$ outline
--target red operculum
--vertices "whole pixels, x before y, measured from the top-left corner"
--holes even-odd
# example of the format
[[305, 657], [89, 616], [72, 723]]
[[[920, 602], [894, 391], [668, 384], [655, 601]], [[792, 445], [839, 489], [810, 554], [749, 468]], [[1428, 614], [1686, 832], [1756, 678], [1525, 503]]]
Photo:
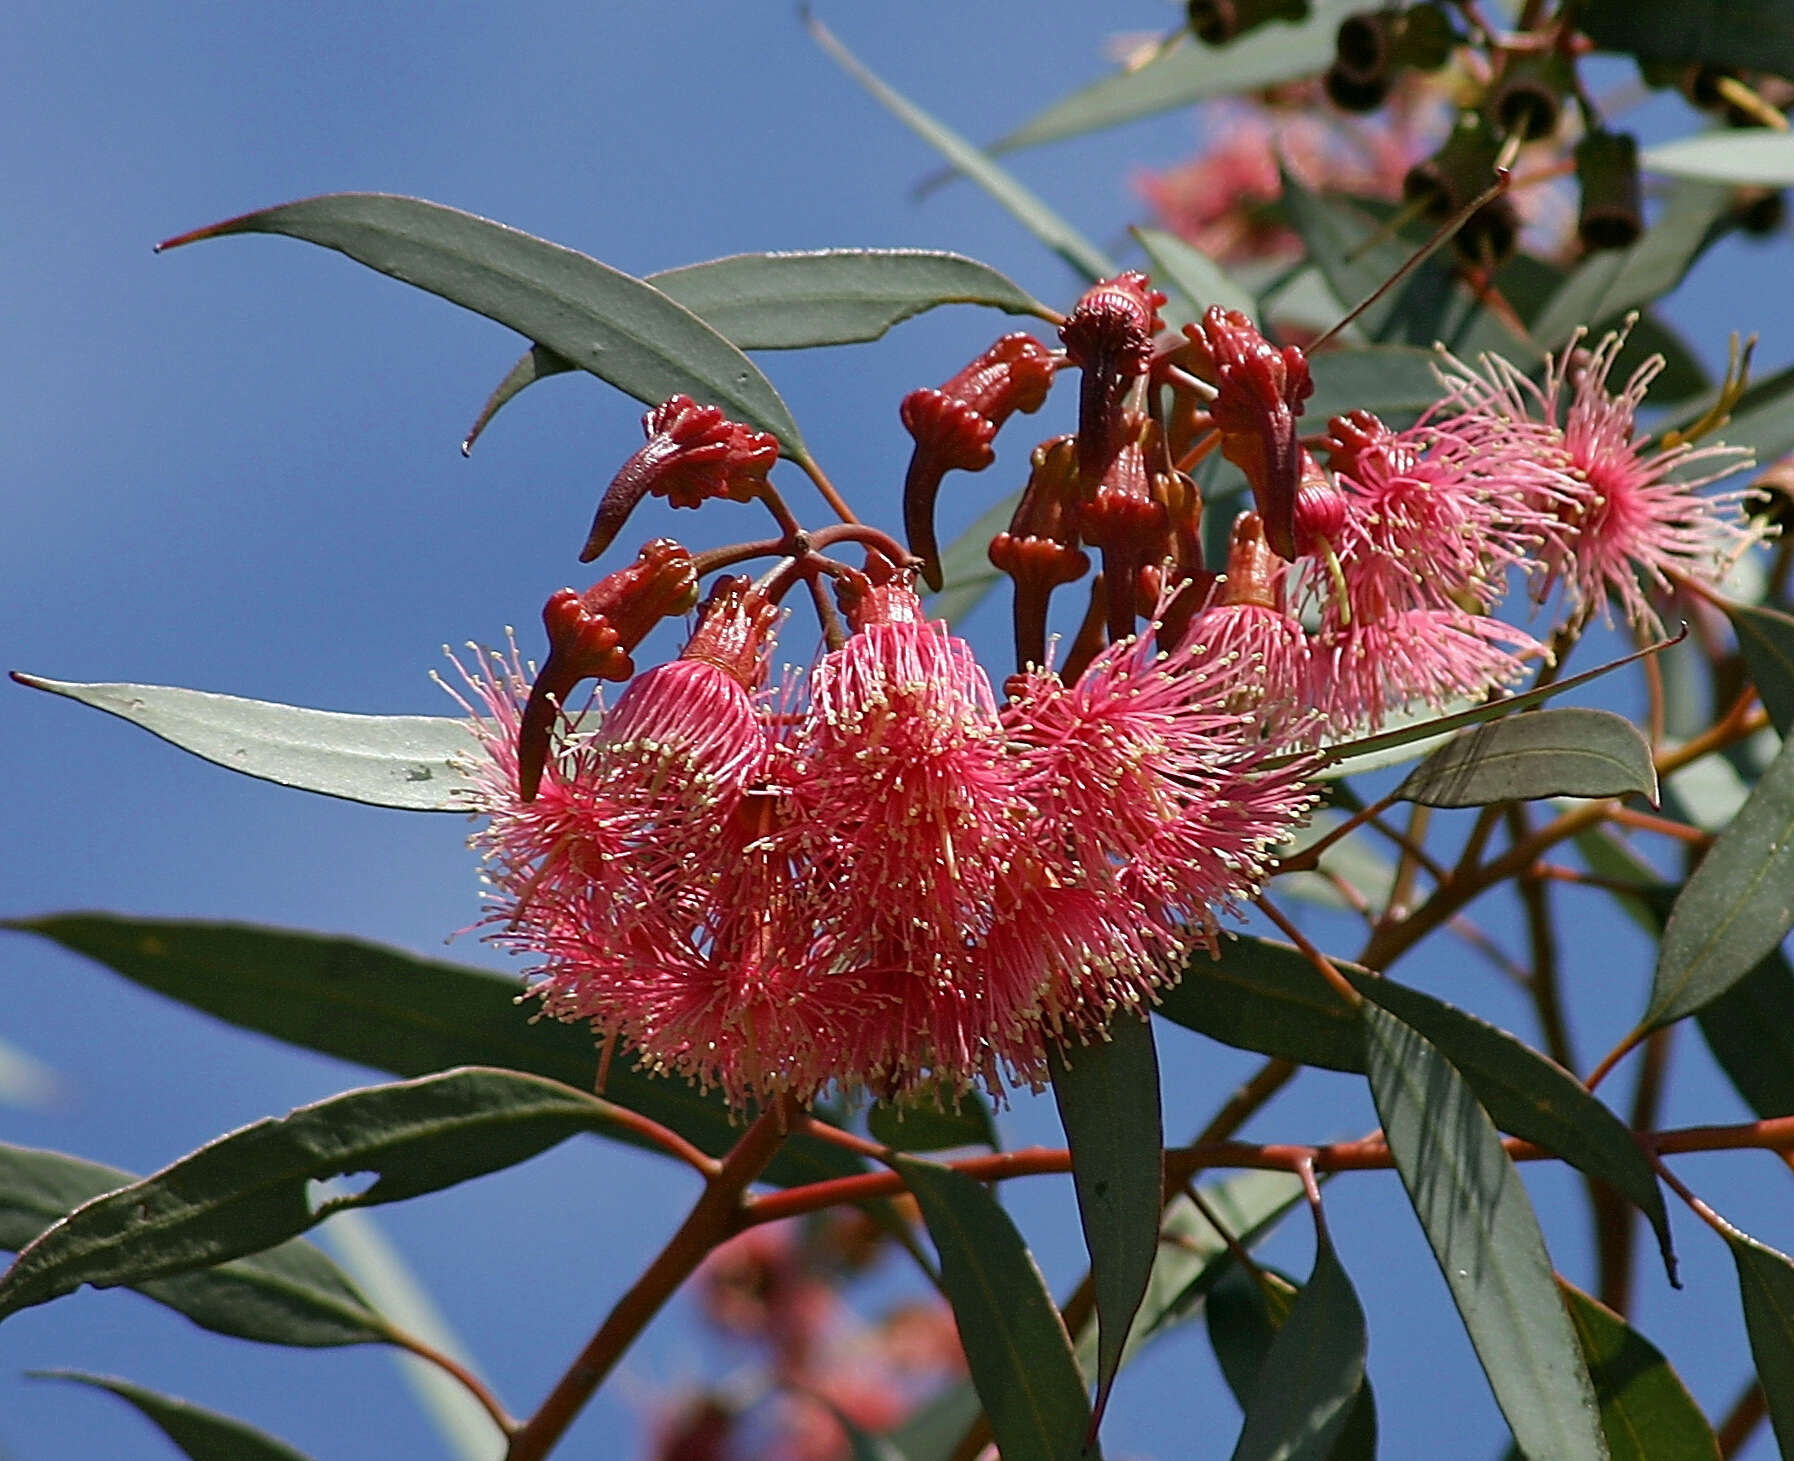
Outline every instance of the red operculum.
[[1080, 300], [1059, 330], [1069, 361], [1081, 370], [1078, 452], [1080, 475], [1088, 486], [1100, 480], [1121, 448], [1128, 432], [1123, 411], [1131, 386], [1150, 368], [1154, 336], [1162, 326], [1156, 310], [1167, 301], [1142, 272], [1128, 271], [1093, 286]]
[[1294, 501], [1302, 472], [1296, 422], [1313, 387], [1304, 353], [1295, 346], [1279, 348], [1270, 343], [1242, 313], [1211, 306], [1200, 323], [1186, 327], [1186, 333], [1197, 348], [1197, 371], [1218, 393], [1208, 412], [1221, 435], [1223, 455], [1245, 472], [1272, 548], [1287, 559], [1296, 556], [1293, 522]]
[[580, 561], [591, 561], [608, 547], [640, 500], [650, 494], [664, 496], [674, 507], [695, 507], [711, 497], [730, 497], [741, 501], [763, 484], [779, 453], [776, 437], [728, 419], [718, 407], [700, 406], [688, 396], [677, 395], [643, 415], [646, 443], [624, 464], [602, 498]]
[[543, 609], [543, 619], [550, 643], [548, 654], [532, 686], [519, 729], [519, 779], [523, 801], [534, 799], [547, 762], [554, 719], [574, 687], [587, 678], [623, 682], [635, 674], [631, 652], [661, 618], [688, 611], [696, 601], [697, 579], [691, 556], [683, 547], [670, 539], [657, 539], [643, 547], [634, 563], [603, 579], [582, 594], [567, 587], [552, 594]]
[[748, 691], [756, 691], [764, 680], [767, 637], [778, 618], [779, 608], [744, 575], [718, 578], [702, 609], [697, 628], [679, 657], [705, 661], [727, 672]]

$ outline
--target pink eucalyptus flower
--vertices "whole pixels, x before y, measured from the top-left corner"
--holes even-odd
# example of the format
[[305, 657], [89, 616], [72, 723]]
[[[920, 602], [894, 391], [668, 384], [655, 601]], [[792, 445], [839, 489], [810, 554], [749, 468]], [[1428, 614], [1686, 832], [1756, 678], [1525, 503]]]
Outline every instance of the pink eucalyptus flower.
[[1608, 388], [1609, 376], [1626, 339], [1625, 329], [1606, 335], [1592, 351], [1580, 349], [1581, 334], [1548, 368], [1543, 388], [1534, 385], [1506, 360], [1486, 356], [1480, 375], [1460, 365], [1452, 382], [1476, 423], [1465, 423], [1473, 442], [1497, 445], [1542, 423], [1562, 489], [1551, 505], [1560, 526], [1539, 551], [1548, 573], [1539, 595], [1561, 580], [1574, 615], [1583, 619], [1616, 600], [1626, 621], [1643, 632], [1660, 634], [1663, 622], [1645, 591], [1670, 592], [1678, 579], [1713, 586], [1760, 534], [1739, 519], [1745, 488], [1702, 495], [1700, 489], [1747, 464], [1748, 452], [1722, 445], [1654, 447], [1636, 425], [1636, 412], [1665, 362], [1659, 354], [1640, 364], [1617, 395]]

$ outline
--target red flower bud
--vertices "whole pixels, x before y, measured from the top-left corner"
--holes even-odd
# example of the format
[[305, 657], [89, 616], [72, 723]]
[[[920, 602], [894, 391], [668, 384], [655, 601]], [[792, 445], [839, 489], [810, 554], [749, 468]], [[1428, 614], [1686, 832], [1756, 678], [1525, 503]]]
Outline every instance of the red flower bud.
[[1373, 412], [1357, 408], [1347, 415], [1335, 416], [1329, 420], [1326, 444], [1329, 455], [1329, 464], [1334, 472], [1358, 480], [1362, 458], [1391, 436], [1389, 429]]
[[1292, 515], [1293, 532], [1298, 552], [1304, 554], [1338, 547], [1346, 516], [1346, 500], [1336, 485], [1308, 452], [1301, 453], [1303, 466], [1301, 482], [1297, 490]]
[[1152, 288], [1147, 275], [1130, 270], [1093, 286], [1080, 300], [1059, 330], [1069, 361], [1082, 371], [1078, 438], [1080, 475], [1087, 485], [1099, 480], [1122, 445], [1127, 430], [1122, 418], [1127, 391], [1150, 367], [1154, 335], [1163, 327], [1157, 312], [1167, 296]]
[[631, 652], [661, 618], [688, 611], [696, 601], [697, 581], [692, 558], [684, 548], [670, 539], [657, 539], [642, 548], [635, 563], [604, 578], [582, 594], [566, 587], [551, 595], [542, 613], [550, 650], [532, 687], [519, 729], [520, 787], [523, 801], [534, 800], [547, 759], [553, 722], [571, 690], [585, 678], [624, 682], [635, 674]]
[[1279, 348], [1271, 344], [1243, 314], [1211, 306], [1201, 322], [1184, 331], [1196, 348], [1195, 373], [1216, 387], [1218, 394], [1208, 411], [1221, 437], [1223, 455], [1245, 473], [1272, 547], [1287, 559], [1296, 555], [1291, 514], [1302, 468], [1296, 422], [1313, 387], [1304, 353], [1296, 346]]
[[743, 501], [765, 480], [779, 453], [776, 437], [727, 419], [718, 407], [697, 405], [689, 396], [677, 395], [643, 415], [647, 443], [624, 464], [602, 498], [580, 560], [592, 561], [608, 547], [642, 498], [650, 494], [666, 497], [673, 507], [695, 507], [708, 498], [727, 497]]
[[1018, 332], [1003, 337], [938, 389], [921, 389], [906, 395], [900, 410], [901, 421], [917, 443], [906, 475], [904, 499], [905, 527], [910, 549], [921, 562], [922, 579], [937, 592], [942, 586], [938, 550], [933, 527], [934, 508], [942, 478], [948, 470], [981, 471], [995, 459], [991, 444], [998, 429], [1014, 411], [1036, 412], [1046, 398], [1058, 361], [1033, 336]]
[[1045, 663], [1047, 605], [1054, 588], [1080, 579], [1089, 568], [1089, 557], [1079, 549], [1076, 522], [1078, 512], [1075, 438], [1063, 436], [1042, 443], [1031, 456], [1031, 475], [1007, 531], [994, 536], [987, 551], [991, 563], [1015, 581], [1014, 621], [1017, 662], [1020, 666]]
[[1266, 539], [1261, 518], [1254, 512], [1245, 512], [1236, 519], [1231, 535], [1226, 575], [1218, 600], [1225, 605], [1246, 604], [1282, 613], [1281, 580], [1286, 570], [1284, 562], [1273, 553]]

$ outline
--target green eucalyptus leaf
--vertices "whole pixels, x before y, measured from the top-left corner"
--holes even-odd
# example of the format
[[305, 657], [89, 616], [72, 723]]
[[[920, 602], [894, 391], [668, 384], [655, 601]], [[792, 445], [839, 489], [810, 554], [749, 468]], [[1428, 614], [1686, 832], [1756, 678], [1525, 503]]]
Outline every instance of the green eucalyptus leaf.
[[[262, 1252], [196, 1272], [134, 1284], [137, 1291], [212, 1331], [259, 1342], [312, 1347], [384, 1342], [392, 1337], [391, 1325], [373, 1309], [351, 1281], [321, 1250], [299, 1238]], [[0, 1250], [18, 1252], [77, 1206], [138, 1181], [133, 1174], [58, 1153], [0, 1144]]]
[[952, 1307], [973, 1381], [1001, 1454], [1041, 1461], [1094, 1461], [1098, 1453], [1094, 1441], [1086, 1448], [1092, 1421], [1090, 1405], [1060, 1315], [1022, 1238], [993, 1195], [979, 1182], [953, 1169], [900, 1156], [893, 1163], [917, 1201], [940, 1257], [942, 1287]]
[[1736, 1267], [1750, 1347], [1767, 1403], [1778, 1447], [1784, 1456], [1794, 1453], [1794, 1260], [1735, 1229], [1727, 1238]]
[[1787, 739], [1794, 726], [1794, 616], [1763, 606], [1732, 604], [1726, 607], [1754, 685], [1777, 733]]
[[[0, 1281], [0, 1317], [72, 1292], [83, 1284], [108, 1287], [173, 1276], [261, 1251], [303, 1233], [334, 1209], [406, 1200], [517, 1164], [579, 1132], [598, 1128], [605, 1102], [559, 1083], [514, 1072], [470, 1067], [404, 1082], [352, 1091], [231, 1132], [152, 1175], [81, 1205], [22, 1249]], [[339, 1177], [375, 1173], [376, 1181], [358, 1194], [317, 1198], [311, 1186]]]
[[1794, 186], [1794, 133], [1764, 128], [1724, 128], [1681, 138], [1644, 148], [1639, 157], [1640, 166], [1647, 171], [1731, 185], [1749, 185], [1780, 188]]
[[1601, 48], [1630, 54], [1641, 60], [1771, 72], [1794, 78], [1794, 12], [1781, 0], [1633, 0], [1579, 0], [1575, 8], [1575, 24]]
[[[1355, 1013], [1297, 949], [1274, 941], [1244, 935], [1223, 941], [1218, 960], [1198, 949], [1188, 960], [1179, 983], [1163, 992], [1157, 1012], [1171, 1021], [1224, 1043], [1302, 1064], [1355, 1073], [1364, 1070], [1363, 1039]], [[1353, 966], [1334, 961], [1342, 971]]]
[[954, 1104], [948, 1106], [936, 1092], [919, 1101], [900, 1104], [876, 1103], [867, 1112], [867, 1125], [871, 1137], [894, 1150], [905, 1152], [927, 1152], [970, 1146], [1000, 1147], [988, 1099], [974, 1090], [958, 1095]]
[[1686, 1016], [1723, 993], [1778, 946], [1794, 922], [1794, 739], [1789, 740], [1762, 776], [1730, 826], [1718, 838], [1684, 886], [1664, 930], [1649, 1005], [1640, 1025], [1658, 1028]]
[[169, 240], [164, 249], [206, 239], [246, 233], [282, 234], [336, 250], [364, 265], [493, 319], [651, 406], [680, 393], [721, 408], [732, 418], [776, 435], [786, 456], [802, 464], [811, 460], [796, 423], [774, 387], [743, 352], [703, 320], [652, 286], [586, 255], [480, 217], [420, 199], [380, 194], [341, 193], [320, 196], [246, 214]]
[[1252, 292], [1229, 276], [1221, 265], [1178, 236], [1158, 229], [1136, 227], [1130, 230], [1149, 258], [1155, 283], [1172, 297], [1161, 313], [1167, 324], [1174, 329], [1199, 320], [1211, 305], [1257, 317], [1257, 300]]
[[1430, 1040], [1368, 1000], [1361, 1007], [1370, 1086], [1392, 1156], [1504, 1416], [1525, 1454], [1555, 1461], [1604, 1461], [1608, 1456], [1593, 1387], [1571, 1324], [1556, 1289], [1549, 1254], [1518, 1174], [1470, 1087]]
[[[1286, 171], [1283, 177], [1283, 205], [1291, 225], [1302, 240], [1307, 255], [1319, 268], [1343, 312], [1369, 299], [1410, 260], [1414, 248], [1402, 238], [1386, 236], [1382, 223], [1361, 208], [1340, 198], [1310, 192]], [[1441, 336], [1439, 311], [1417, 313], [1410, 307], [1415, 289], [1442, 301], [1451, 288], [1446, 266], [1435, 257], [1422, 264], [1408, 281], [1367, 307], [1355, 323], [1367, 338], [1427, 348]]]
[[1188, 37], [1142, 66], [1110, 74], [1060, 100], [992, 145], [989, 152], [1000, 153], [1096, 131], [1218, 96], [1230, 96], [1321, 72], [1333, 58], [1338, 21], [1358, 7], [1354, 0], [1314, 0], [1307, 19], [1293, 26], [1276, 21], [1222, 48], [1190, 43]]
[[1660, 1352], [1621, 1317], [1560, 1277], [1558, 1284], [1590, 1372], [1600, 1407], [1601, 1423], [1613, 1461], [1720, 1461], [1718, 1442], [1696, 1402]]
[[1697, 1011], [1696, 1020], [1708, 1047], [1721, 1069], [1756, 1115], [1766, 1119], [1794, 1115], [1794, 968], [1778, 948], [1723, 994]]
[[[1322, 851], [1315, 871], [1278, 874], [1277, 890], [1328, 908], [1385, 907], [1393, 889], [1397, 870], [1394, 862], [1373, 840], [1369, 829], [1357, 828]], [[1347, 814], [1330, 806], [1313, 813], [1307, 826], [1299, 830], [1283, 855], [1291, 859], [1338, 826]], [[1350, 898], [1339, 884], [1354, 891]]]
[[[484, 970], [433, 960], [359, 940], [238, 924], [128, 918], [94, 912], [0, 922], [5, 927], [47, 938], [143, 986], [238, 1026], [352, 1062], [408, 1078], [461, 1065], [492, 1066], [537, 1074], [584, 1091], [594, 1089], [600, 1060], [590, 1031], [560, 1022], [532, 1020], [519, 982]], [[685, 1081], [636, 1070], [619, 1057], [607, 1073], [603, 1096], [676, 1131], [711, 1155], [725, 1154], [739, 1140], [742, 1128], [718, 1093], [701, 1093]], [[764, 1175], [766, 1181], [787, 1185], [849, 1175], [864, 1170], [859, 1160], [835, 1145], [798, 1133], [788, 1138]], [[633, 1128], [600, 1120], [596, 1130], [609, 1137], [662, 1152]]]
[[[1303, 1197], [1301, 1183], [1292, 1173], [1246, 1170], [1200, 1188], [1206, 1206], [1226, 1229], [1224, 1236], [1185, 1194], [1175, 1198], [1164, 1208], [1157, 1254], [1145, 1295], [1123, 1351], [1122, 1364], [1127, 1365], [1147, 1343], [1198, 1316], [1217, 1283], [1235, 1268], [1228, 1236], [1249, 1252], [1270, 1235]], [[1076, 1349], [1080, 1369], [1087, 1377], [1097, 1373], [1096, 1327], [1094, 1320], [1079, 1334]]]
[[1391, 423], [1411, 419], [1437, 404], [1445, 393], [1434, 368], [1439, 357], [1432, 350], [1403, 345], [1330, 348], [1308, 358], [1314, 393], [1304, 404], [1304, 418], [1319, 424], [1357, 409], [1369, 410]]
[[467, 720], [460, 717], [380, 716], [324, 711], [173, 687], [123, 683], [75, 683], [52, 680], [14, 671], [11, 677], [22, 685], [60, 695], [124, 719], [195, 755], [233, 771], [286, 786], [378, 806], [421, 811], [472, 811], [471, 787], [460, 762], [476, 749]]
[[962, 1440], [979, 1421], [982, 1412], [976, 1388], [970, 1380], [962, 1380], [948, 1385], [920, 1405], [886, 1438], [906, 1461], [952, 1461]]
[[1107, 1038], [1071, 1051], [1056, 1047], [1048, 1053], [1053, 1090], [1069, 1150], [1080, 1217], [1091, 1268], [1099, 1332], [1095, 1415], [1101, 1419], [1131, 1328], [1147, 1291], [1159, 1243], [1164, 1180], [1163, 1133], [1157, 1053], [1149, 1020], [1122, 1010], [1110, 1024]]
[[1676, 1283], [1676, 1264], [1666, 1206], [1653, 1169], [1628, 1128], [1571, 1073], [1504, 1030], [1422, 992], [1347, 966], [1343, 971], [1361, 993], [1429, 1041], [1462, 1076], [1497, 1127], [1552, 1152], [1582, 1172], [1610, 1184], [1643, 1212], [1651, 1223], [1671, 1283]]
[[[1661, 934], [1662, 921], [1673, 898], [1673, 889], [1666, 888], [1656, 870], [1606, 827], [1594, 827], [1577, 834], [1575, 843], [1590, 871], [1598, 877], [1632, 886], [1612, 894], [1620, 911], [1655, 942]], [[1661, 917], [1655, 910], [1658, 899], [1664, 899]]]
[[155, 1392], [118, 1378], [60, 1369], [26, 1372], [34, 1378], [66, 1380], [109, 1392], [126, 1401], [148, 1418], [191, 1461], [308, 1461], [302, 1453], [246, 1423], [187, 1401]]
[[1015, 315], [1055, 318], [1045, 306], [992, 267], [958, 253], [931, 250], [838, 248], [813, 251], [740, 254], [647, 275], [646, 281], [691, 311], [743, 350], [795, 349], [874, 341], [900, 322], [934, 308], [956, 304], [980, 305]]
[[1363, 1310], [1322, 1226], [1319, 1232], [1313, 1273], [1296, 1296], [1264, 1356], [1245, 1406], [1245, 1423], [1233, 1453], [1233, 1461], [1328, 1461], [1366, 1392], [1364, 1366], [1368, 1340]]
[[532, 345], [516, 362], [490, 394], [461, 443], [461, 450], [464, 457], [470, 455], [474, 445], [499, 411], [526, 388], [540, 380], [575, 371], [579, 367], [542, 345]]
[[1435, 807], [1469, 807], [1558, 796], [1607, 797], [1636, 793], [1656, 802], [1657, 779], [1648, 742], [1628, 719], [1604, 710], [1568, 706], [1518, 715], [1466, 730], [1431, 755], [1400, 784], [1396, 798]]
[[1594, 331], [1618, 320], [1625, 312], [1649, 303], [1674, 289], [1703, 252], [1719, 237], [1731, 197], [1727, 189], [1686, 181], [1675, 186], [1658, 219], [1629, 249], [1595, 252], [1572, 270], [1530, 329], [1539, 345], [1550, 352], [1564, 346], [1579, 327]]
[[806, 11], [805, 20], [815, 41], [861, 86], [956, 168], [992, 196], [1013, 218], [1087, 280], [1093, 282], [1117, 273], [1114, 263], [982, 151], [891, 88], [856, 59], [827, 28]]

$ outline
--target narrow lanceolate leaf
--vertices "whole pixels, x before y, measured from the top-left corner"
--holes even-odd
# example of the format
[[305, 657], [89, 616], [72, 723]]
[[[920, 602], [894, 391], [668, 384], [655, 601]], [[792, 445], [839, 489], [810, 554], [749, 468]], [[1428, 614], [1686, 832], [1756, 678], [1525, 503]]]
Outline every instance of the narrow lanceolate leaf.
[[1608, 1456], [1591, 1381], [1555, 1282], [1542, 1234], [1517, 1172], [1467, 1083], [1427, 1039], [1368, 1000], [1361, 1007], [1370, 1086], [1392, 1156], [1504, 1416], [1525, 1455], [1557, 1461], [1587, 1461]]
[[1794, 616], [1761, 606], [1733, 605], [1727, 609], [1752, 681], [1776, 730], [1785, 740], [1794, 728]]
[[1617, 1314], [1560, 1278], [1559, 1286], [1591, 1374], [1600, 1407], [1601, 1422], [1613, 1461], [1719, 1461], [1719, 1445], [1701, 1410], [1661, 1353]]
[[1188, 105], [1212, 96], [1237, 94], [1294, 78], [1319, 74], [1333, 58], [1338, 21], [1355, 8], [1355, 0], [1315, 0], [1307, 19], [1294, 26], [1275, 22], [1227, 46], [1211, 47], [1185, 40], [1143, 66], [1109, 75], [1070, 94], [991, 146], [990, 152], [1003, 152], [1083, 134]]
[[1600, 48], [1628, 53], [1641, 59], [1769, 72], [1794, 77], [1794, 12], [1781, 0], [1676, 0], [1672, 3], [1640, 3], [1636, 0], [1578, 0], [1575, 22]]
[[1738, 1231], [1727, 1237], [1737, 1271], [1743, 1308], [1753, 1359], [1764, 1391], [1778, 1447], [1784, 1456], [1794, 1454], [1794, 1260]]
[[817, 19], [806, 14], [806, 23], [819, 45], [855, 80], [958, 170], [984, 189], [1032, 234], [1090, 282], [1113, 275], [1117, 270], [1112, 261], [977, 147], [889, 87], [853, 56]]
[[[533, 1021], [518, 981], [476, 968], [427, 959], [364, 941], [246, 925], [131, 918], [80, 912], [0, 924], [53, 940], [133, 981], [233, 1024], [336, 1057], [408, 1078], [461, 1065], [492, 1066], [538, 1074], [580, 1090], [593, 1090], [600, 1063], [590, 1031], [557, 1021]], [[669, 1127], [714, 1156], [726, 1152], [740, 1138], [740, 1126], [718, 1093], [701, 1093], [684, 1081], [636, 1071], [620, 1051], [606, 1076], [606, 1102], [627, 1107]], [[833, 1144], [799, 1134], [788, 1138], [764, 1176], [780, 1185], [821, 1180], [864, 1170], [860, 1161]], [[613, 1138], [661, 1151], [637, 1131], [600, 1119], [599, 1131]]]
[[1364, 1316], [1351, 1284], [1322, 1227], [1312, 1276], [1297, 1296], [1265, 1356], [1246, 1407], [1245, 1424], [1233, 1453], [1233, 1461], [1328, 1461], [1362, 1394], [1368, 1340]]
[[[269, 1250], [203, 1270], [135, 1285], [137, 1291], [215, 1332], [261, 1342], [313, 1347], [382, 1342], [391, 1337], [391, 1328], [324, 1253], [302, 1239], [293, 1239]], [[56, 1221], [87, 1201], [136, 1182], [133, 1174], [57, 1153], [0, 1144], [0, 1250], [15, 1252], [25, 1247]]]
[[1314, 392], [1304, 404], [1304, 418], [1320, 423], [1355, 409], [1369, 410], [1388, 421], [1410, 419], [1438, 403], [1444, 391], [1434, 370], [1439, 357], [1433, 350], [1401, 345], [1378, 345], [1365, 347], [1328, 349], [1312, 356], [1309, 363]]
[[1672, 1284], [1676, 1282], [1676, 1264], [1666, 1206], [1656, 1176], [1628, 1127], [1566, 1070], [1504, 1030], [1418, 990], [1345, 966], [1344, 971], [1359, 991], [1433, 1044], [1470, 1086], [1478, 1103], [1498, 1128], [1544, 1148], [1586, 1174], [1609, 1183], [1647, 1215]]
[[1692, 178], [1703, 181], [1782, 188], [1794, 185], [1794, 133], [1762, 128], [1738, 129], [1727, 128], [1654, 145], [1640, 152], [1640, 166], [1647, 171]]
[[1163, 1134], [1157, 1054], [1149, 1020], [1122, 1011], [1111, 1023], [1106, 1041], [1049, 1053], [1053, 1090], [1066, 1137], [1096, 1300], [1099, 1337], [1095, 1415], [1100, 1422], [1136, 1314], [1146, 1293], [1158, 1249], [1163, 1199]]
[[128, 1402], [155, 1424], [190, 1461], [308, 1461], [303, 1453], [241, 1421], [184, 1400], [154, 1392], [121, 1379], [69, 1370], [44, 1370], [27, 1372], [34, 1378], [66, 1380], [104, 1390]]
[[496, 320], [647, 404], [656, 404], [680, 392], [723, 409], [728, 416], [776, 435], [786, 456], [803, 463], [810, 460], [796, 423], [772, 384], [732, 342], [654, 287], [586, 255], [498, 223], [425, 200], [390, 195], [345, 193], [320, 196], [250, 213], [167, 240], [163, 249], [211, 238], [248, 233], [283, 234], [342, 252], [357, 262]]
[[1778, 948], [1719, 998], [1704, 1006], [1695, 1017], [1714, 1059], [1755, 1114], [1763, 1119], [1794, 1115], [1794, 969]]
[[1672, 1023], [1719, 996], [1779, 945], [1794, 921], [1794, 739], [1789, 739], [1763, 775], [1729, 828], [1722, 833], [1683, 888], [1665, 928], [1648, 1008], [1641, 1024], [1649, 1029]]
[[996, 1149], [999, 1144], [990, 1106], [985, 1096], [975, 1091], [961, 1094], [954, 1105], [945, 1104], [938, 1095], [921, 1101], [895, 1105], [880, 1102], [868, 1110], [867, 1123], [869, 1135], [898, 1152], [928, 1152], [968, 1146], [984, 1146]]
[[1610, 711], [1575, 707], [1542, 710], [1467, 729], [1431, 755], [1402, 782], [1395, 795], [1400, 799], [1436, 807], [1469, 807], [1558, 796], [1607, 797], [1637, 793], [1656, 803], [1657, 779], [1648, 742], [1630, 721]]
[[646, 281], [687, 308], [742, 349], [793, 349], [873, 341], [903, 320], [951, 303], [985, 306], [1013, 314], [1055, 319], [1049, 309], [992, 267], [954, 252], [913, 249], [839, 249], [797, 252], [740, 254], [651, 274]]
[[911, 1158], [896, 1158], [895, 1165], [919, 1205], [941, 1261], [942, 1286], [952, 1306], [971, 1375], [1001, 1454], [1050, 1461], [1095, 1461], [1097, 1446], [1084, 1447], [1091, 1424], [1091, 1408], [1064, 1327], [1031, 1254], [997, 1200], [977, 1181], [949, 1168]]
[[[1228, 1044], [1303, 1064], [1356, 1073], [1364, 1070], [1363, 1039], [1355, 1013], [1300, 952], [1288, 945], [1248, 936], [1225, 940], [1218, 961], [1199, 950], [1190, 957], [1180, 982], [1164, 993], [1157, 1012], [1178, 1024]], [[1343, 970], [1353, 967], [1334, 961]]]
[[[352, 1091], [231, 1132], [151, 1176], [82, 1205], [26, 1246], [0, 1280], [0, 1317], [72, 1292], [83, 1284], [107, 1287], [172, 1276], [258, 1252], [304, 1232], [334, 1209], [405, 1200], [516, 1164], [599, 1122], [603, 1104], [597, 1098], [542, 1078], [492, 1069], [466, 1068], [416, 1080]], [[358, 1195], [315, 1201], [310, 1184], [370, 1172], [377, 1179]]]
[[470, 785], [459, 763], [474, 747], [466, 719], [448, 717], [382, 716], [323, 711], [173, 687], [124, 683], [69, 683], [13, 671], [12, 678], [20, 684], [67, 697], [126, 720], [191, 753], [233, 771], [286, 786], [378, 806], [408, 810], [469, 812]]
[[[1151, 1341], [1201, 1315], [1211, 1291], [1235, 1265], [1225, 1238], [1184, 1194], [1167, 1204], [1160, 1224], [1159, 1245], [1149, 1282], [1120, 1361], [1124, 1367]], [[1199, 1189], [1209, 1209], [1240, 1247], [1250, 1251], [1271, 1234], [1302, 1197], [1301, 1183], [1293, 1174], [1245, 1170]], [[1088, 1378], [1097, 1373], [1097, 1337], [1094, 1319], [1078, 1334], [1075, 1350], [1081, 1372]]]
[[[894, 325], [921, 312], [949, 304], [978, 304], [1014, 314], [1050, 315], [1046, 308], [993, 268], [953, 252], [904, 249], [835, 249], [805, 252], [741, 254], [650, 274], [643, 280], [690, 310], [740, 349], [796, 349], [876, 340]], [[462, 447], [466, 453], [499, 409], [534, 381], [578, 368], [555, 353], [536, 345], [519, 360], [487, 401]]]
[[1162, 313], [1166, 323], [1174, 328], [1199, 320], [1211, 305], [1256, 316], [1258, 304], [1253, 293], [1231, 278], [1219, 264], [1178, 236], [1158, 229], [1136, 227], [1131, 230], [1150, 260], [1154, 282], [1173, 297]]
[[1600, 329], [1635, 307], [1644, 306], [1675, 288], [1695, 261], [1719, 237], [1719, 221], [1729, 205], [1729, 192], [1723, 188], [1692, 182], [1676, 184], [1659, 217], [1631, 248], [1593, 254], [1572, 270], [1530, 327], [1535, 340], [1548, 351], [1562, 347], [1579, 328]]

